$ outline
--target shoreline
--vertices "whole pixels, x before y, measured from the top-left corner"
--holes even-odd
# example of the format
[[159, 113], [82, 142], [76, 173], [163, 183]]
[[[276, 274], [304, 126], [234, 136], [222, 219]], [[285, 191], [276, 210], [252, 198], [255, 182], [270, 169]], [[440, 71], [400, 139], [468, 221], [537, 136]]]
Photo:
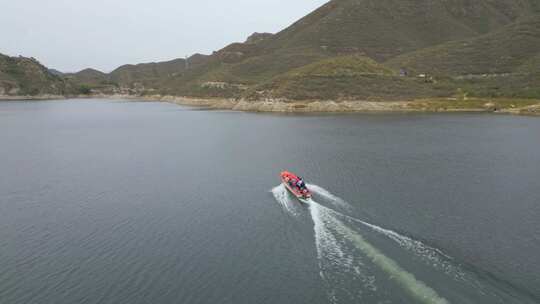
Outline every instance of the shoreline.
[[[92, 95], [76, 95], [72, 96], [52, 95], [24, 96], [0, 96], [0, 101], [17, 101], [83, 99], [121, 99], [152, 102], [165, 102], [185, 106], [190, 106], [218, 110], [228, 110], [248, 112], [285, 113], [367, 113], [482, 113], [507, 114], [529, 116], [540, 116], [540, 100], [509, 99], [499, 98], [477, 98], [467, 107], [455, 106], [456, 99], [425, 99], [409, 101], [363, 101], [359, 100], [343, 101], [322, 100], [302, 101], [291, 101], [283, 99], [270, 99], [258, 101], [252, 101], [222, 98], [201, 98], [166, 95], [151, 95], [145, 96], [118, 94], [96, 94]], [[511, 105], [508, 107], [497, 107], [496, 103], [502, 100]], [[526, 105], [518, 105], [526, 100]], [[468, 101], [461, 101], [462, 105]]]
[[63, 95], [51, 95], [48, 94], [44, 95], [39, 95], [35, 96], [27, 95], [16, 96], [4, 95], [0, 95], [0, 101], [25, 101], [42, 100], [46, 100], [65, 99], [69, 99], [69, 98]]

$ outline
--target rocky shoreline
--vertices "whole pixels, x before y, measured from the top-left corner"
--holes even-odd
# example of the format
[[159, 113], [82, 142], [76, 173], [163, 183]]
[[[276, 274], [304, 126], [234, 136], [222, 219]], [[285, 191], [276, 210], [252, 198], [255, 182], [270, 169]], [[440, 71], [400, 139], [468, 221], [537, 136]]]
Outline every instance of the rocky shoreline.
[[219, 98], [202, 98], [171, 96], [153, 95], [143, 96], [118, 94], [114, 95], [96, 94], [94, 95], [64, 96], [50, 95], [28, 96], [0, 96], [0, 101], [13, 100], [23, 101], [28, 100], [84, 99], [122, 99], [153, 102], [166, 102], [180, 105], [198, 107], [209, 109], [254, 112], [297, 113], [383, 113], [390, 112], [413, 113], [439, 113], [462, 112], [489, 113], [540, 116], [540, 100], [524, 106], [515, 105], [505, 108], [499, 108], [487, 99], [485, 104], [477, 104], [465, 107], [447, 107], [448, 103], [443, 104], [438, 100], [404, 101], [324, 101], [290, 101], [282, 99], [270, 99], [258, 101], [254, 101]]
[[451, 108], [443, 105], [437, 105], [438, 101], [423, 100], [421, 101], [339, 101], [290, 101], [282, 99], [270, 99], [259, 101], [253, 101], [217, 98], [211, 99], [187, 97], [152, 95], [154, 96], [135, 96], [114, 95], [110, 96], [99, 96], [99, 98], [119, 98], [150, 101], [167, 102], [187, 106], [202, 107], [210, 109], [252, 112], [295, 113], [385, 113], [389, 112], [414, 113], [453, 113], [457, 112], [510, 114], [519, 115], [523, 115], [540, 116], [540, 100], [536, 101], [536, 104], [524, 106], [514, 106], [507, 108], [497, 108], [494, 104], [490, 102], [474, 107]]
[[34, 100], [48, 100], [63, 99], [67, 99], [68, 97], [61, 95], [50, 95], [46, 94], [48, 95], [35, 95], [37, 96], [31, 95], [22, 95], [18, 96], [6, 95], [0, 95], [0, 101], [22, 101], [29, 100], [27, 101]]

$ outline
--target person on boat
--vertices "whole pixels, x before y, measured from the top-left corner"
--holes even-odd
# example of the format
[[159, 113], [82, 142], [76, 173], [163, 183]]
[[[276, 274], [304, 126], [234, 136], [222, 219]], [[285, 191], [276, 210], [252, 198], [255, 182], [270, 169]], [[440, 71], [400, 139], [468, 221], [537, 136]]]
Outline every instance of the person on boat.
[[297, 180], [295, 178], [291, 178], [290, 183], [291, 186], [296, 186]]

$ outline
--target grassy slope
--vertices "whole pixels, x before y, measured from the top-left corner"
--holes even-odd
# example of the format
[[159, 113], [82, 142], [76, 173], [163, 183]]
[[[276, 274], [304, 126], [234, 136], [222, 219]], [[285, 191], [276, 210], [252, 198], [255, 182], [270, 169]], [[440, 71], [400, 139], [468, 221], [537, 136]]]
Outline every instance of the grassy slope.
[[[271, 98], [285, 98], [295, 100], [348, 100], [352, 99], [375, 100], [397, 100], [431, 96], [439, 94], [432, 84], [427, 84], [423, 80], [401, 77], [394, 71], [366, 57], [355, 55], [341, 56], [316, 62], [306, 66], [292, 70], [252, 90], [249, 95], [250, 99]], [[450, 94], [451, 88], [445, 90], [445, 95]]]
[[75, 79], [80, 83], [82, 84], [91, 85], [96, 85], [101, 84], [108, 81], [108, 76], [107, 74], [100, 71], [93, 69], [89, 68], [72, 74], [64, 74], [64, 77]]
[[0, 54], [0, 93], [8, 95], [10, 91], [16, 95], [60, 94], [64, 94], [68, 88], [64, 80], [59, 76], [55, 75], [33, 58], [17, 57], [11, 57]]
[[447, 43], [399, 56], [390, 60], [387, 64], [395, 68], [404, 67], [417, 73], [427, 73], [439, 75], [496, 74], [511, 73], [521, 71], [533, 72], [540, 71], [540, 66], [537, 64], [540, 58], [540, 15], [535, 16], [512, 24], [492, 33], [475, 38]]
[[540, 15], [533, 15], [491, 33], [474, 38], [455, 42], [451, 42], [417, 51], [395, 58], [384, 64], [395, 71], [404, 66], [414, 73], [426, 73], [437, 76], [433, 82], [426, 82], [414, 77], [399, 77], [377, 73], [370, 74], [354, 73], [341, 73], [343, 69], [361, 69], [367, 63], [360, 57], [339, 57], [309, 65], [277, 77], [268, 83], [257, 88], [259, 94], [250, 94], [250, 98], [265, 97], [300, 99], [383, 99], [387, 100], [432, 97], [446, 97], [463, 94], [471, 96], [498, 97], [540, 98]]
[[276, 35], [272, 40], [267, 41], [266, 47], [270, 49], [308, 48], [315, 49], [324, 49], [333, 55], [354, 52], [359, 52], [377, 60], [383, 60], [403, 53], [448, 41], [471, 37], [491, 31], [511, 22], [528, 10], [528, 6], [525, 1], [496, 0], [492, 1], [480, 0], [475, 1], [453, 0], [443, 1], [419, 0], [334, 0]]
[[[540, 9], [540, 0], [333, 0], [275, 35], [259, 35], [245, 43], [234, 43], [210, 56], [197, 56], [190, 58], [190, 67], [186, 71], [184, 59], [179, 59], [167, 62], [123, 66], [107, 75], [107, 81], [113, 81], [122, 86], [135, 87], [139, 90], [154, 89], [163, 94], [209, 97], [227, 97], [256, 96], [255, 91], [264, 91], [263, 96], [314, 99], [397, 99], [434, 96], [450, 96], [460, 89], [480, 95], [536, 96], [535, 78], [519, 76], [507, 82], [504, 78], [484, 79], [452, 79], [446, 71], [438, 78], [436, 83], [427, 83], [421, 79], [398, 77], [393, 73], [402, 65], [419, 70], [440, 66], [441, 69], [478, 66], [480, 71], [487, 63], [500, 60], [498, 52], [486, 57], [485, 48], [473, 47], [468, 54], [457, 54], [453, 64], [447, 64], [444, 58], [435, 56], [432, 62], [417, 61], [418, 67], [403, 63], [404, 58], [439, 48], [448, 49], [447, 45], [460, 46], [456, 42], [445, 44], [450, 41], [473, 41], [494, 35], [493, 31], [507, 32], [509, 28], [524, 26], [524, 23], [508, 26], [517, 20]], [[500, 67], [506, 66], [533, 76], [540, 57], [531, 55], [526, 58], [517, 58], [512, 55]], [[357, 72], [367, 66], [373, 66], [365, 57], [379, 62], [387, 61], [393, 72], [382, 73], [385, 68], [379, 65], [375, 67], [380, 73]], [[507, 35], [485, 43], [504, 43], [515, 49], [516, 41], [523, 39]], [[534, 48], [535, 40], [531, 39], [528, 48]], [[92, 81], [104, 81], [98, 76]], [[401, 59], [391, 59], [402, 54]], [[352, 54], [360, 55], [364, 57], [348, 56]], [[357, 71], [348, 74], [342, 71]], [[320, 73], [321, 69], [329, 73]]]
[[[377, 60], [382, 60], [410, 51], [452, 40], [472, 37], [496, 29], [509, 23], [527, 11], [529, 7], [526, 0], [480, 0], [476, 1], [454, 0], [443, 1], [420, 0], [333, 0], [279, 33], [268, 37], [256, 44], [233, 44], [216, 53], [206, 66], [160, 82], [161, 91], [173, 94], [188, 95], [195, 94], [204, 96], [205, 92], [196, 86], [208, 81], [217, 81], [237, 84], [256, 85], [291, 70], [313, 62], [336, 56], [351, 54], [362, 54]], [[231, 96], [233, 92], [225, 90], [223, 96]], [[207, 92], [213, 96], [220, 92]]]
[[176, 59], [166, 62], [150, 63], [146, 63], [134, 65], [125, 65], [118, 68], [111, 72], [109, 76], [110, 80], [117, 83], [127, 85], [136, 82], [140, 82], [151, 83], [157, 79], [174, 76], [176, 73], [180, 73], [185, 69], [186, 63], [184, 59]]
[[[93, 88], [99, 88], [103, 86], [117, 85], [118, 86], [132, 87], [136, 85], [140, 85], [155, 88], [160, 81], [185, 73], [186, 63], [185, 59], [173, 59], [175, 60], [160, 62], [144, 63], [133, 65], [130, 64], [121, 66], [108, 74], [92, 69], [86, 69], [76, 73], [64, 75], [79, 85], [84, 85]], [[190, 66], [196, 66], [206, 62], [208, 56], [196, 54], [188, 59]]]
[[394, 68], [405, 67], [413, 73], [427, 73], [441, 77], [451, 76], [453, 85], [475, 96], [498, 96], [536, 98], [540, 98], [540, 15], [533, 15], [492, 33], [471, 39], [447, 43], [400, 56], [388, 61], [387, 65]]

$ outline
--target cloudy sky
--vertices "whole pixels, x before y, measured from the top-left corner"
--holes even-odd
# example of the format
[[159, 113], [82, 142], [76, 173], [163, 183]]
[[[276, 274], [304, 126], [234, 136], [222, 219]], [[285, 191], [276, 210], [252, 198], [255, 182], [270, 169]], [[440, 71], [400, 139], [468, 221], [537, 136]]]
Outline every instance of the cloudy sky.
[[325, 0], [129, 0], [0, 0], [0, 53], [14, 56], [21, 55], [36, 58], [49, 67], [65, 71], [75, 71], [88, 67], [109, 71], [123, 64], [168, 60], [199, 52], [208, 54], [234, 41], [242, 41], [253, 32], [277, 32], [328, 1]]

